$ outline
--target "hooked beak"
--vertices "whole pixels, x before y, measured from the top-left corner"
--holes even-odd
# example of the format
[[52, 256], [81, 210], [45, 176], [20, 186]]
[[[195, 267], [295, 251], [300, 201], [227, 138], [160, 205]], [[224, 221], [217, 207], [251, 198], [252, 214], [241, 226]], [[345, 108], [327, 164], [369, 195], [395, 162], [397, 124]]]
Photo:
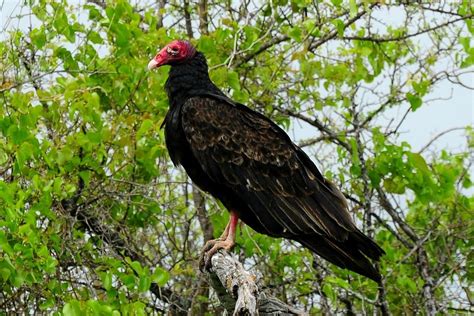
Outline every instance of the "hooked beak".
[[152, 70], [160, 66], [159, 65], [159, 64], [155, 59], [154, 57], [149, 63], [148, 66], [148, 70]]
[[166, 53], [164, 49], [163, 49], [151, 60], [150, 61], [148, 65], [148, 70], [152, 70], [159, 67], [164, 65], [168, 62]]

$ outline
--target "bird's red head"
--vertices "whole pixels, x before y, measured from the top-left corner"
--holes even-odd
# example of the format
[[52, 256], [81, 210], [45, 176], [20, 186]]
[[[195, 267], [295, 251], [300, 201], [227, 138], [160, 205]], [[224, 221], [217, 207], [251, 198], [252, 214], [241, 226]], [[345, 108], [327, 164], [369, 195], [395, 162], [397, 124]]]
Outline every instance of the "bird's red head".
[[196, 52], [196, 50], [193, 45], [189, 42], [184, 40], [174, 40], [167, 45], [149, 62], [148, 67], [149, 70], [165, 65], [171, 65], [181, 63], [194, 56]]

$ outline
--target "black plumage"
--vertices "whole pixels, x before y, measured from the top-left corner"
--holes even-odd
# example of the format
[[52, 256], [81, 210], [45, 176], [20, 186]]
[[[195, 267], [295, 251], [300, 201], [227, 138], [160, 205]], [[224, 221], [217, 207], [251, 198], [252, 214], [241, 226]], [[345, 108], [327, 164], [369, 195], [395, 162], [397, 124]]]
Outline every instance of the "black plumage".
[[[345, 198], [333, 184], [323, 177], [309, 157], [294, 143], [282, 129], [265, 116], [231, 100], [211, 82], [205, 57], [187, 42], [175, 40], [176, 46], [169, 45], [150, 63], [172, 65], [165, 87], [170, 101], [170, 108], [164, 121], [166, 141], [170, 156], [175, 165], [182, 165], [195, 184], [221, 201], [229, 211], [235, 212], [242, 221], [258, 232], [274, 237], [282, 237], [296, 241], [317, 254], [340, 267], [349, 269], [377, 281], [381, 278], [369, 259], [378, 260], [384, 252], [375, 242], [358, 230], [350, 216]], [[165, 60], [172, 51], [169, 47], [187, 51], [180, 58]]]

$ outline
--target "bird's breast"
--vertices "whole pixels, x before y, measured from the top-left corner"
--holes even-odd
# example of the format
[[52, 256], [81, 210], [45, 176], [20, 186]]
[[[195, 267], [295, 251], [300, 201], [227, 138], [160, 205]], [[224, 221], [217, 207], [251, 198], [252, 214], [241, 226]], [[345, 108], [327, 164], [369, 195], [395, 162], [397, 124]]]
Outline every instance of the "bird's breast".
[[166, 146], [168, 150], [170, 157], [172, 161], [175, 165], [181, 165], [185, 156], [189, 150], [189, 145], [187, 144], [185, 136], [182, 127], [180, 123], [180, 106], [174, 106], [176, 107], [171, 107], [165, 118], [165, 138]]

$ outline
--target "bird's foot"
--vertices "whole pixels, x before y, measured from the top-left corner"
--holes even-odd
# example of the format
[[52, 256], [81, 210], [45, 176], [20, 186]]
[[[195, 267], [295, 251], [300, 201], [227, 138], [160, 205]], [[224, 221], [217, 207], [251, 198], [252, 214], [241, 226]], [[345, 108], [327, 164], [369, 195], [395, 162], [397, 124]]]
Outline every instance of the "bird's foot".
[[223, 239], [220, 238], [216, 239], [207, 241], [205, 245], [201, 254], [199, 265], [201, 271], [208, 270], [211, 268], [212, 264], [211, 260], [213, 255], [221, 249], [228, 251], [232, 249], [235, 245], [235, 241], [230, 238]]

